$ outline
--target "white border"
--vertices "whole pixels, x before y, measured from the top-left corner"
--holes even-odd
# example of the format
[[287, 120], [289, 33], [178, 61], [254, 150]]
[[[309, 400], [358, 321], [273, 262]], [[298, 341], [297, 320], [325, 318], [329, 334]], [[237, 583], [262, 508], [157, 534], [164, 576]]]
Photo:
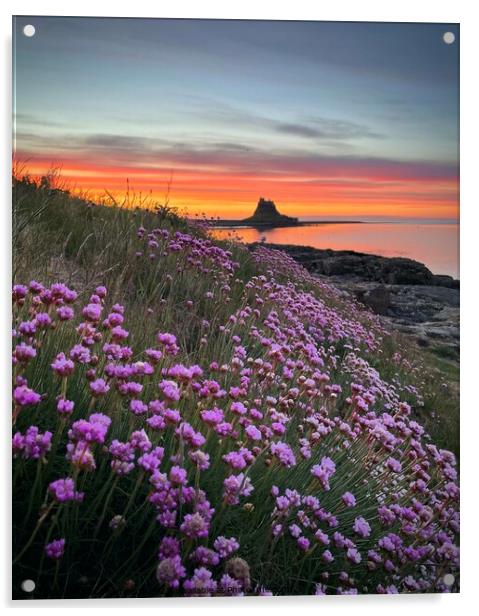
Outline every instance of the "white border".
[[[300, 0], [292, 2], [245, 0], [236, 5], [222, 1], [179, 1], [172, 3], [136, 0], [132, 3], [83, 0], [79, 2], [51, 1], [7, 2], [2, 3], [0, 24], [2, 49], [1, 76], [2, 97], [1, 130], [4, 138], [0, 150], [1, 162], [2, 232], [0, 273], [2, 285], [2, 355], [6, 369], [0, 371], [2, 399], [2, 465], [0, 519], [3, 540], [0, 561], [1, 604], [9, 609], [42, 611], [57, 608], [72, 610], [93, 610], [104, 613], [120, 609], [145, 609], [166, 613], [188, 613], [200, 614], [227, 610], [231, 613], [271, 612], [280, 615], [296, 610], [307, 611], [326, 610], [334, 613], [363, 614], [417, 612], [451, 616], [458, 609], [466, 613], [479, 599], [474, 593], [479, 590], [478, 543], [478, 463], [476, 458], [478, 430], [477, 387], [479, 363], [478, 358], [478, 286], [479, 174], [478, 95], [477, 76], [479, 28], [478, 12], [474, 0], [435, 1], [399, 0], [393, 2], [358, 0], [327, 2]], [[11, 14], [107, 16], [284, 19], [302, 19], [360, 21], [423, 21], [461, 24], [461, 334], [461, 446], [462, 524], [461, 595], [437, 596], [371, 596], [314, 598], [304, 597], [228, 599], [149, 600], [33, 601], [11, 603], [10, 598], [10, 542], [9, 412], [8, 356], [10, 345], [10, 247], [11, 75]]]

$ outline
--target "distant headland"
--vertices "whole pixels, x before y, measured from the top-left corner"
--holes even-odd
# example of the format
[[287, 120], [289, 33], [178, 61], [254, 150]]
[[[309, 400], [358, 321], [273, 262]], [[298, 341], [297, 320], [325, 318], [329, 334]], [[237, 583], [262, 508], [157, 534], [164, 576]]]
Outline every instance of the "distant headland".
[[329, 221], [300, 221], [298, 218], [285, 215], [279, 212], [274, 201], [260, 197], [253, 215], [244, 219], [238, 220], [215, 219], [211, 221], [212, 226], [229, 228], [238, 227], [254, 227], [263, 229], [279, 227], [312, 226], [310, 225], [331, 224], [358, 223], [361, 221]]

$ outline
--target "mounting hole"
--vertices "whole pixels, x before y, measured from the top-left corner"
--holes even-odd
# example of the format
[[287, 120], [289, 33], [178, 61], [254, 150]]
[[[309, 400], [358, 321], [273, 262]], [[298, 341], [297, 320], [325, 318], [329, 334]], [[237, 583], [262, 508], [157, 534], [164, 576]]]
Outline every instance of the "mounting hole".
[[450, 587], [453, 586], [453, 585], [455, 581], [455, 576], [449, 573], [443, 576], [443, 582], [446, 586]]
[[454, 43], [455, 39], [455, 36], [453, 32], [448, 31], [443, 34], [443, 39], [444, 43], [449, 44], [450, 44]]
[[24, 592], [29, 593], [33, 592], [36, 586], [34, 581], [30, 579], [26, 579], [21, 583], [21, 587]]
[[34, 26], [30, 24], [28, 24], [24, 26], [23, 30], [23, 34], [27, 37], [32, 37], [34, 36], [36, 31]]

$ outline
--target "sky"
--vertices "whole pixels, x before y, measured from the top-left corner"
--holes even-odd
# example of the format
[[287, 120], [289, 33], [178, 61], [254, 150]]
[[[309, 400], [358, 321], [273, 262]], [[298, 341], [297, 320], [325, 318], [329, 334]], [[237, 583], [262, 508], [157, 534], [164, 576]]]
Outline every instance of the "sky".
[[[307, 218], [405, 218], [456, 219], [458, 214], [458, 150], [459, 26], [452, 24], [415, 24], [36, 17], [18, 17], [14, 19], [14, 156], [34, 175], [58, 166], [72, 190], [87, 190], [93, 198], [107, 190], [119, 196], [125, 192], [128, 180], [131, 192], [148, 194], [162, 203], [169, 189], [170, 204], [190, 213], [237, 219], [251, 214], [260, 196], [274, 200], [282, 213]], [[34, 24], [36, 33], [31, 39], [22, 34], [25, 24]], [[444, 32], [454, 32], [455, 42], [449, 45], [442, 40]]]

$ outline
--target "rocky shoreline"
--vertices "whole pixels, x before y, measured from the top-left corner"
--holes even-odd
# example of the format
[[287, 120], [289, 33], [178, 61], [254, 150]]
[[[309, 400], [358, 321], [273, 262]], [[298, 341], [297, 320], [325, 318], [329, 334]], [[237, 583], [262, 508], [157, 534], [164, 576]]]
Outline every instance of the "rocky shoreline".
[[377, 313], [386, 324], [413, 337], [419, 346], [428, 348], [439, 356], [457, 362], [459, 358], [459, 338], [460, 282], [449, 276], [434, 274], [423, 264], [408, 258], [392, 258], [351, 251], [338, 251], [291, 245], [266, 244], [267, 247], [283, 250], [312, 273], [331, 282], [339, 288], [351, 294], [367, 307]]

